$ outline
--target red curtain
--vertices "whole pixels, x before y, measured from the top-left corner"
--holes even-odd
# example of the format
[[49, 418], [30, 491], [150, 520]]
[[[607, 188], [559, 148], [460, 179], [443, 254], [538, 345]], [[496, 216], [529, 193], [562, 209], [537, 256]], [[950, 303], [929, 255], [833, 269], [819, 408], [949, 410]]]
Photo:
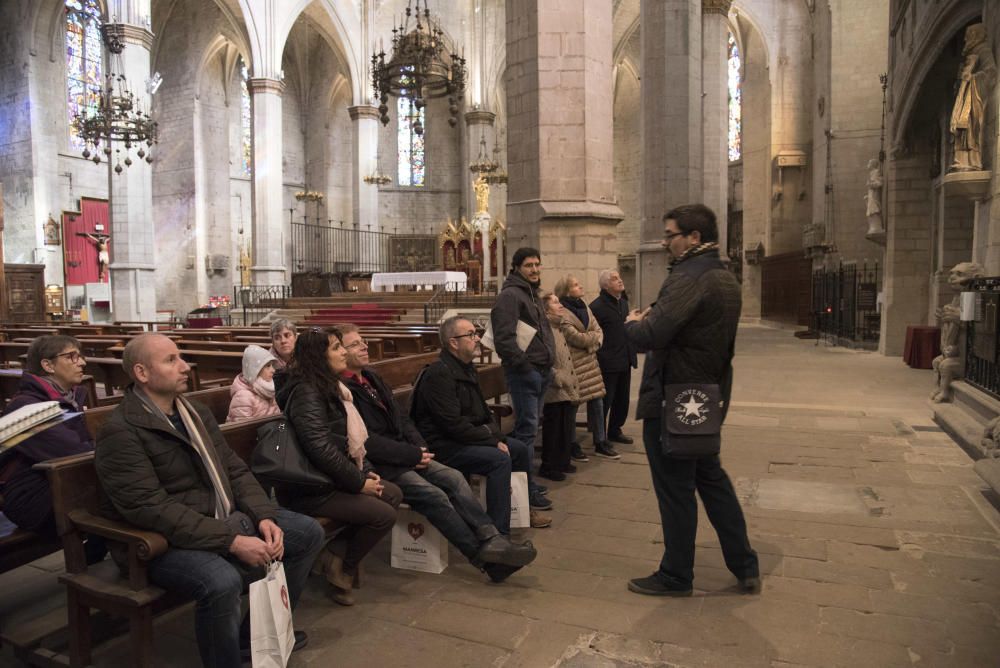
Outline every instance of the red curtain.
[[[108, 200], [85, 198], [81, 198], [79, 212], [63, 212], [63, 236], [66, 285], [80, 285], [99, 282], [98, 250], [94, 240], [80, 234], [109, 235], [111, 230], [108, 221]], [[102, 282], [109, 281], [106, 274]], [[98, 229], [96, 225], [102, 225], [103, 229]]]

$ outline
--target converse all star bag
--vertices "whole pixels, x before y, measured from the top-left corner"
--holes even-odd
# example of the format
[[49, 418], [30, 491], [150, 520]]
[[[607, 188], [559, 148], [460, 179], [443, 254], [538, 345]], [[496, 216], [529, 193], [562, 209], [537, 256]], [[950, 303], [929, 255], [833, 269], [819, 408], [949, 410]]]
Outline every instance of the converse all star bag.
[[674, 457], [699, 457], [719, 454], [721, 446], [721, 429], [724, 417], [725, 407], [720, 386], [716, 384], [684, 383], [665, 385], [661, 414], [662, 420], [661, 444], [665, 454]]

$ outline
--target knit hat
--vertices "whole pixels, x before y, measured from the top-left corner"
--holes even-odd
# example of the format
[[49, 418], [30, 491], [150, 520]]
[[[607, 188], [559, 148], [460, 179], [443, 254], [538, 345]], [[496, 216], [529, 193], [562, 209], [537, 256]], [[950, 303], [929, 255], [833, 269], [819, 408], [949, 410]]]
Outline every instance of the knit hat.
[[244, 352], [242, 362], [242, 375], [247, 382], [252, 384], [266, 364], [276, 360], [275, 356], [260, 346], [254, 345], [248, 345]]

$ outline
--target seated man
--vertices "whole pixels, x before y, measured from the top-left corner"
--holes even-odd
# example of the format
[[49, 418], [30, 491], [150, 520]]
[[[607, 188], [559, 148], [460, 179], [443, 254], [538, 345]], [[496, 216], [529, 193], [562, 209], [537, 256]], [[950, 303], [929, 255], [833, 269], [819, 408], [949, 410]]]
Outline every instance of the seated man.
[[394, 400], [392, 391], [378, 374], [366, 367], [369, 361], [367, 345], [355, 325], [346, 324], [339, 327], [347, 354], [347, 368], [342, 374], [343, 381], [352, 392], [355, 404], [368, 430], [368, 438], [365, 444], [369, 460], [375, 465], [377, 474], [401, 487], [404, 501], [424, 516], [476, 566], [482, 568], [493, 581], [499, 582], [534, 559], [537, 553], [530, 543], [516, 545], [499, 532], [490, 517], [483, 510], [460, 472], [434, 461], [422, 437], [408, 416], [400, 412]]
[[[99, 432], [96, 449], [96, 469], [105, 497], [102, 513], [111, 518], [163, 534], [170, 545], [165, 553], [149, 562], [149, 577], [156, 586], [197, 600], [195, 627], [200, 655], [205, 666], [240, 666], [241, 653], [249, 653], [249, 619], [239, 620], [244, 569], [283, 559], [291, 606], [295, 606], [312, 564], [323, 544], [324, 532], [314, 519], [280, 508], [270, 500], [241, 459], [231, 451], [209, 409], [192, 403], [181, 395], [187, 389], [189, 367], [170, 338], [150, 332], [130, 340], [123, 353], [123, 365], [133, 383]], [[306, 644], [305, 633], [296, 632], [296, 649]]]
[[[503, 436], [494, 422], [479, 386], [478, 374], [472, 363], [476, 357], [479, 339], [474, 325], [467, 319], [456, 316], [444, 321], [438, 329], [442, 347], [439, 359], [423, 371], [413, 392], [411, 415], [419, 431], [439, 461], [466, 474], [480, 474], [486, 477], [487, 511], [500, 531], [509, 534], [510, 522], [510, 477], [512, 470], [526, 472], [531, 490], [531, 453], [525, 444], [515, 439]], [[531, 526], [537, 528], [549, 527], [551, 519], [531, 509]], [[541, 499], [531, 499], [531, 505], [544, 505]]]

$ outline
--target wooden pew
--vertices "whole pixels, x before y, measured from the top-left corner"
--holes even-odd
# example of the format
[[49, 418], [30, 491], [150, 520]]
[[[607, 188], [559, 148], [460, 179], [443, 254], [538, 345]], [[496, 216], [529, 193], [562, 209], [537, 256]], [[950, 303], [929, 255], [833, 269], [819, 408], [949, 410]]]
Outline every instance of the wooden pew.
[[10, 367], [15, 364], [20, 365], [20, 356], [25, 355], [29, 347], [30, 343], [22, 341], [8, 341], [4, 342], [0, 342], [0, 364], [4, 367]]
[[191, 339], [215, 341], [233, 341], [232, 336], [230, 332], [211, 328], [207, 329], [197, 329], [186, 328], [182, 329], [166, 330], [159, 333], [178, 336], [182, 339], [193, 340]]
[[45, 334], [57, 334], [58, 330], [54, 328], [10, 327], [9, 326], [0, 327], [0, 331], [4, 332], [10, 339], [21, 337], [26, 337], [32, 339]]
[[[105, 395], [110, 396], [116, 394], [116, 390], [123, 390], [132, 381], [124, 371], [122, 360], [117, 358], [97, 357], [86, 357], [87, 368], [95, 377], [98, 382], [104, 385]], [[196, 363], [189, 362], [191, 367], [189, 381], [189, 388], [194, 389], [201, 389], [199, 370]]]
[[81, 349], [85, 356], [98, 357], [110, 357], [108, 350], [113, 347], [118, 346], [123, 346], [126, 342], [124, 338], [120, 337], [114, 338], [76, 338], [80, 345]]

